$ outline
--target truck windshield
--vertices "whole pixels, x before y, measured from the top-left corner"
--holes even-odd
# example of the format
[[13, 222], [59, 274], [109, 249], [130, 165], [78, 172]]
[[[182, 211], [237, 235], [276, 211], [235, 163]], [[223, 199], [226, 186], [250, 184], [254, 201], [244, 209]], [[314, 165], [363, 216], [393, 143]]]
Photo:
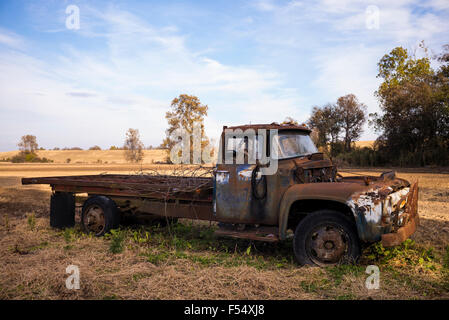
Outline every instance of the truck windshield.
[[319, 152], [308, 134], [300, 134], [296, 132], [280, 132], [273, 142], [275, 147], [277, 144], [278, 159], [282, 159], [303, 156], [314, 153]]

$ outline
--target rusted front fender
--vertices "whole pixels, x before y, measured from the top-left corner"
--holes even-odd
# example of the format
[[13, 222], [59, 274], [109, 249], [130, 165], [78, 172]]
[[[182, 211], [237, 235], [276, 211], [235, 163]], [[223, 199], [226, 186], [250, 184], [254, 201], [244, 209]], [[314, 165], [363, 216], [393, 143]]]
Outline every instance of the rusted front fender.
[[279, 237], [282, 241], [286, 236], [287, 225], [291, 206], [294, 202], [302, 200], [323, 200], [339, 202], [347, 206], [347, 200], [353, 194], [361, 190], [361, 185], [353, 183], [347, 183], [343, 182], [337, 183], [329, 182], [331, 183], [320, 183], [298, 184], [291, 186], [284, 194], [280, 203], [279, 216]]
[[[321, 183], [299, 184], [291, 186], [284, 194], [280, 203], [279, 216], [279, 238], [285, 240], [291, 206], [297, 201], [306, 200], [323, 200], [337, 202], [346, 206], [353, 215], [359, 238], [363, 242], [370, 243], [382, 240], [384, 246], [391, 246], [399, 244], [415, 232], [419, 220], [417, 212], [418, 190], [417, 182], [411, 186], [407, 181], [399, 179], [385, 181], [376, 181], [372, 184], [362, 185], [358, 183], [345, 182], [333, 183]], [[395, 192], [391, 186], [396, 186]]]

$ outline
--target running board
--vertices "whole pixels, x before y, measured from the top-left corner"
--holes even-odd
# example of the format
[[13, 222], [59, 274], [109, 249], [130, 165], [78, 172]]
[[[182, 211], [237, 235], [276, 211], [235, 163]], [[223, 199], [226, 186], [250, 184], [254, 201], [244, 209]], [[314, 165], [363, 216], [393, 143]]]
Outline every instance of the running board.
[[255, 240], [270, 242], [275, 242], [279, 241], [278, 232], [278, 227], [260, 227], [258, 228], [250, 229], [241, 231], [229, 229], [217, 229], [214, 234], [218, 236], [223, 236], [237, 238]]

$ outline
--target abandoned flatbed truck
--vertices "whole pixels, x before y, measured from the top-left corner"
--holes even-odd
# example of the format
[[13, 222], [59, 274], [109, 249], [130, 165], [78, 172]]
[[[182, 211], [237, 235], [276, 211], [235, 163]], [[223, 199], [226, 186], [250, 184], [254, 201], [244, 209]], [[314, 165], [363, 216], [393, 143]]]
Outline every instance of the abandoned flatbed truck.
[[[361, 245], [381, 241], [385, 247], [398, 245], [414, 233], [419, 222], [418, 211], [418, 185], [396, 177], [394, 172], [386, 172], [377, 177], [371, 176], [357, 176], [343, 177], [338, 173], [335, 165], [318, 152], [310, 137], [310, 129], [303, 125], [273, 123], [262, 125], [249, 125], [223, 128], [217, 163], [209, 177], [191, 177], [187, 176], [138, 174], [134, 175], [98, 175], [28, 178], [22, 178], [22, 184], [50, 184], [53, 191], [50, 204], [50, 225], [57, 228], [72, 227], [75, 223], [75, 199], [82, 200], [81, 223], [86, 232], [94, 232], [98, 237], [119, 226], [122, 217], [143, 215], [157, 221], [176, 221], [178, 217], [218, 222], [217, 235], [273, 242], [288, 239], [293, 231], [294, 253], [299, 263], [323, 266], [339, 263], [355, 262], [361, 254]], [[260, 164], [257, 155], [271, 156], [276, 160], [276, 170], [270, 174], [262, 173], [267, 164]], [[256, 149], [256, 161], [252, 161], [252, 149]], [[88, 194], [82, 198], [74, 195]], [[241, 159], [237, 153], [242, 151]], [[240, 165], [238, 159], [244, 160]]]

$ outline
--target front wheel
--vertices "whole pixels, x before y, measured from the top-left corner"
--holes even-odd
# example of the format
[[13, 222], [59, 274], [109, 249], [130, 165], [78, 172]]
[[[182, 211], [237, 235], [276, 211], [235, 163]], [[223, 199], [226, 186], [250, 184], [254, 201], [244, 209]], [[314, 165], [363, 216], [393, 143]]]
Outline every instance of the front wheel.
[[297, 225], [293, 241], [294, 254], [301, 265], [309, 265], [326, 266], [344, 263], [356, 263], [360, 255], [361, 251], [360, 244], [355, 225], [346, 217], [339, 212], [331, 210], [319, 210], [308, 215]]

